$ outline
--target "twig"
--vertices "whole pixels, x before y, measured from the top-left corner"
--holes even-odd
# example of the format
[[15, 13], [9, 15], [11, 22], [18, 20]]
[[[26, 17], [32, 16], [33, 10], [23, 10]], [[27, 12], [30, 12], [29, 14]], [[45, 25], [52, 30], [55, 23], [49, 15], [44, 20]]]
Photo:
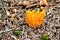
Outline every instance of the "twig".
[[4, 32], [7, 32], [13, 30], [11, 29], [8, 30], [0, 31], [0, 34]]
[[13, 38], [15, 39], [13, 40], [17, 40], [18, 39], [14, 36], [13, 35], [9, 35]]
[[50, 22], [45, 20], [45, 22], [52, 24], [54, 24], [55, 29], [56, 28], [60, 28], [60, 25], [57, 25], [56, 27], [56, 23]]
[[28, 8], [29, 8], [33, 6], [40, 5], [40, 3], [36, 3], [38, 4], [33, 4], [29, 6], [25, 7]]

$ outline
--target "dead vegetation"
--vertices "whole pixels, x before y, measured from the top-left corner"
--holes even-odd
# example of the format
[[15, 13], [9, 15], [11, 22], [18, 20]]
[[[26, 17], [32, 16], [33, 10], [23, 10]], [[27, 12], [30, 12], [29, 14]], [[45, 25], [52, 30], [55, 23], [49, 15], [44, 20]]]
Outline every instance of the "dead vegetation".
[[[59, 34], [60, 28], [60, 0], [46, 0], [48, 1], [48, 5], [43, 4], [43, 5], [40, 4], [40, 0], [0, 0], [0, 40], [40, 40], [41, 36], [45, 34], [49, 35], [50, 40], [59, 40], [59, 38], [60, 32]], [[25, 22], [24, 18], [25, 16], [25, 11], [29, 9], [33, 9], [31, 10], [35, 9], [40, 8], [42, 7], [46, 8], [46, 13], [47, 11], [46, 16], [43, 23], [39, 28], [35, 29], [33, 29], [29, 27], [28, 26]], [[14, 30], [18, 30], [22, 33], [20, 34], [18, 35], [20, 36], [17, 36], [14, 34], [13, 33]], [[13, 15], [14, 15], [14, 18], [13, 16], [11, 20], [11, 16]], [[13, 19], [13, 20], [12, 21], [12, 19]]]

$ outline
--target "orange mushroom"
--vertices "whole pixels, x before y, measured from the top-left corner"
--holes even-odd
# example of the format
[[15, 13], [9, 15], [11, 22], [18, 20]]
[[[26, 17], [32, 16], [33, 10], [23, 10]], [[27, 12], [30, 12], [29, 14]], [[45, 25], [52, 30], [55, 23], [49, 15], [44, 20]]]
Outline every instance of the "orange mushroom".
[[40, 12], [40, 9], [36, 10], [29, 11], [31, 10], [26, 10], [25, 19], [25, 21], [29, 26], [30, 27], [35, 29], [39, 27], [39, 25], [41, 25], [43, 23], [46, 12], [45, 8], [44, 10], [43, 8]]

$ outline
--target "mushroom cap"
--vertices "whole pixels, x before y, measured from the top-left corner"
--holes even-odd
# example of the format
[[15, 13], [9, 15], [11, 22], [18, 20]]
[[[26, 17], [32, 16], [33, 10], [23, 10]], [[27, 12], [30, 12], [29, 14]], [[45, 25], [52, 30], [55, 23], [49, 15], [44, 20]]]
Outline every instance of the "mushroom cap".
[[32, 10], [31, 12], [31, 10], [27, 10], [25, 16], [25, 21], [29, 26], [30, 27], [35, 29], [39, 27], [39, 25], [41, 25], [43, 23], [46, 12], [45, 8], [44, 10], [43, 8], [41, 12], [38, 8], [37, 12], [36, 10]]

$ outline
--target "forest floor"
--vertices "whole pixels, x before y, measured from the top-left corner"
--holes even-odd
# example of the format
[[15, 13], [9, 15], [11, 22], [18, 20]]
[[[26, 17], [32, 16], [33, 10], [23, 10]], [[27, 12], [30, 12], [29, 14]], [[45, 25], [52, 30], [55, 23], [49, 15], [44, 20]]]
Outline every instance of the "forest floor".
[[[25, 22], [24, 19], [26, 8], [29, 9], [31, 9], [28, 7], [31, 7], [33, 9], [34, 8], [35, 9], [39, 7], [38, 2], [39, 4], [39, 0], [30, 0], [32, 1], [26, 0], [13, 0], [15, 1], [11, 0], [6, 1], [8, 0], [0, 0], [0, 40], [41, 40], [41, 36], [44, 35], [48, 35], [49, 36], [49, 40], [60, 40], [60, 35], [59, 37], [60, 33], [60, 0], [48, 0], [49, 4], [50, 5], [45, 7], [46, 9], [46, 16], [42, 25], [40, 25], [40, 27], [36, 29], [35, 29], [28, 27], [28, 25], [23, 23]], [[11, 16], [9, 16], [13, 14], [15, 14], [15, 20], [13, 21], [11, 20]], [[15, 30], [18, 30], [20, 34], [17, 36], [13, 33]], [[24, 4], [21, 2], [25, 1], [27, 3], [25, 4], [24, 2]], [[27, 7], [24, 5], [29, 5]], [[29, 6], [32, 5], [33, 7]], [[35, 7], [35, 5], [36, 5], [36, 6]], [[7, 15], [8, 15], [8, 16], [7, 17]]]

